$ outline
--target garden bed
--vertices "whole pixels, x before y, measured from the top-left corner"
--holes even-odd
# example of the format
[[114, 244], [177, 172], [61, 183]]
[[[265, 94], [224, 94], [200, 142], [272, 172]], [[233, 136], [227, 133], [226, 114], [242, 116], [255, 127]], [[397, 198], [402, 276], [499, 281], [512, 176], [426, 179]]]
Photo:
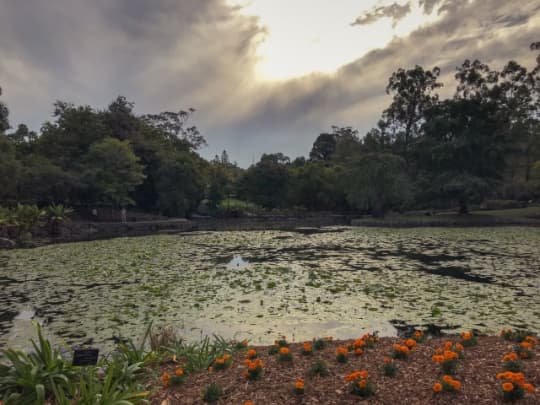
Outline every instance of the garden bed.
[[[464, 357], [458, 361], [458, 367], [454, 376], [462, 385], [457, 392], [434, 392], [433, 385], [442, 378], [439, 365], [432, 360], [435, 351], [447, 341], [460, 342], [460, 336], [447, 338], [434, 338], [418, 344], [411, 351], [408, 360], [393, 360], [397, 367], [397, 374], [393, 377], [383, 376], [383, 359], [393, 351], [393, 345], [403, 341], [397, 338], [381, 338], [375, 347], [367, 349], [359, 357], [350, 352], [347, 362], [342, 364], [336, 361], [336, 347], [349, 343], [344, 341], [328, 342], [325, 348], [313, 351], [312, 355], [302, 355], [302, 343], [290, 344], [293, 360], [289, 362], [279, 361], [279, 354], [270, 355], [268, 346], [254, 347], [264, 365], [264, 371], [260, 380], [250, 381], [243, 375], [248, 368], [243, 364], [246, 357], [246, 349], [234, 354], [230, 368], [222, 371], [204, 371], [186, 377], [181, 385], [164, 387], [155, 391], [151, 398], [151, 403], [159, 405], [190, 404], [202, 403], [203, 390], [213, 382], [221, 386], [223, 393], [216, 403], [242, 405], [250, 401], [255, 405], [270, 404], [356, 404], [363, 398], [350, 394], [349, 383], [344, 379], [347, 374], [360, 370], [367, 370], [376, 392], [364, 402], [376, 404], [461, 404], [469, 403], [482, 404], [495, 404], [502, 403], [501, 381], [496, 377], [504, 368], [503, 356], [512, 351], [516, 344], [493, 336], [479, 337], [477, 346], [464, 348]], [[536, 357], [521, 361], [523, 373], [527, 381], [536, 387], [540, 386], [540, 357], [536, 346]], [[318, 360], [324, 361], [328, 369], [328, 377], [313, 376], [309, 373], [313, 363]], [[175, 370], [183, 365], [169, 360], [156, 370], [160, 374], [166, 372], [174, 376]], [[540, 396], [537, 388], [536, 392], [526, 394], [519, 402], [523, 404], [540, 404]], [[301, 396], [294, 392], [295, 381], [300, 378], [304, 379], [305, 391]], [[157, 378], [154, 386], [162, 386], [163, 382]]]

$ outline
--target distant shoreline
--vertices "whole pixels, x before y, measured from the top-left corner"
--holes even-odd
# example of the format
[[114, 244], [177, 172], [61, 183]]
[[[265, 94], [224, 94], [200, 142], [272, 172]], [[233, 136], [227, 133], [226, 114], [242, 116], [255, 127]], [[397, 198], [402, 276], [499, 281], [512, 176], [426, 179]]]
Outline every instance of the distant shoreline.
[[324, 227], [340, 226], [394, 228], [421, 228], [438, 227], [459, 228], [482, 227], [508, 227], [512, 226], [535, 227], [540, 227], [540, 219], [526, 217], [494, 215], [474, 213], [465, 215], [453, 214], [421, 215], [390, 215], [384, 218], [375, 218], [369, 217], [359, 218], [353, 215], [327, 214], [321, 214], [301, 216], [260, 216], [233, 218], [218, 218], [176, 219], [122, 223], [118, 222], [97, 222], [75, 221], [65, 224], [62, 228], [62, 236], [54, 238], [48, 237], [35, 237], [31, 244], [25, 247], [15, 246], [11, 242], [0, 243], [0, 249], [15, 248], [32, 248], [52, 244], [113, 239], [113, 238], [185, 233], [199, 231], [242, 231], [271, 230], [294, 231], [307, 234], [321, 232]]

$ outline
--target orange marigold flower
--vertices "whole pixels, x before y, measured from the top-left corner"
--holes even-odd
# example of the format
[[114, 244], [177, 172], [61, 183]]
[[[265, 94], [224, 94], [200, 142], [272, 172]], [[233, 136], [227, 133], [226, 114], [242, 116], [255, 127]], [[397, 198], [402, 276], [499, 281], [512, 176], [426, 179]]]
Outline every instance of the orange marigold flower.
[[521, 345], [522, 348], [530, 350], [532, 348], [532, 344], [527, 341], [522, 341], [520, 345]]
[[215, 361], [216, 364], [223, 365], [225, 362], [226, 361], [222, 358], [217, 358]]
[[458, 358], [459, 357], [457, 353], [449, 350], [445, 350], [447, 351], [444, 351], [443, 356], [445, 361], [453, 360]]
[[461, 388], [461, 384], [460, 382], [456, 380], [452, 380], [450, 383], [455, 390], [460, 390]]
[[443, 381], [449, 383], [449, 384], [453, 381], [454, 381], [452, 377], [449, 375], [444, 375], [442, 378]]
[[303, 344], [303, 348], [305, 352], [309, 352], [312, 351], [312, 347], [310, 342], [306, 342]]
[[247, 351], [246, 356], [249, 358], [253, 358], [257, 356], [257, 353], [255, 349], [251, 349]]
[[161, 377], [161, 378], [163, 381], [170, 380], [170, 375], [166, 372], [164, 372]]
[[534, 337], [530, 336], [526, 336], [524, 340], [528, 342], [533, 345], [534, 345], [538, 342], [537, 341]]
[[518, 355], [516, 353], [512, 352], [513, 353], [506, 354], [503, 358], [504, 361], [517, 361], [518, 359]]
[[443, 385], [438, 382], [433, 385], [433, 391], [436, 392], [441, 392], [443, 388], [442, 386]]
[[303, 390], [305, 385], [304, 386], [304, 382], [303, 379], [298, 379], [295, 384], [295, 388], [299, 390]]
[[514, 385], [510, 382], [506, 382], [502, 384], [502, 387], [503, 391], [508, 392], [513, 390], [514, 389]]
[[359, 381], [358, 386], [361, 388], [365, 388], [367, 385], [367, 381], [363, 379]]
[[472, 332], [465, 332], [461, 333], [461, 335], [462, 339], [466, 341], [472, 339], [473, 335]]
[[436, 362], [437, 363], [442, 363], [444, 361], [444, 357], [441, 355], [435, 355], [433, 356], [432, 357], [432, 361]]
[[280, 350], [280, 354], [285, 355], [289, 354], [290, 352], [289, 348], [287, 347], [281, 347]]
[[355, 350], [355, 355], [359, 356], [363, 354], [363, 349], [359, 348], [358, 348], [356, 349]]
[[345, 347], [339, 346], [336, 350], [337, 354], [345, 355], [349, 352], [348, 351]]
[[414, 339], [407, 339], [405, 343], [407, 347], [412, 349], [417, 343]]
[[178, 376], [182, 376], [184, 373], [183, 369], [181, 368], [179, 368], [175, 370], [175, 375]]
[[456, 350], [461, 351], [465, 350], [464, 349], [463, 345], [459, 343], [458, 342], [455, 346]]
[[383, 360], [384, 363], [389, 363], [393, 360], [389, 357], [384, 357]]
[[360, 348], [366, 346], [366, 343], [364, 339], [356, 339], [353, 344], [353, 347], [356, 348]]
[[451, 341], [447, 341], [446, 343], [445, 341], [444, 348], [446, 350], [450, 350], [452, 348], [453, 344]]
[[418, 338], [419, 338], [423, 336], [423, 332], [418, 330], [417, 330], [414, 332], [414, 336]]
[[535, 391], [535, 387], [531, 384], [529, 383], [525, 383], [523, 386], [523, 387], [526, 391], [531, 393]]
[[250, 401], [246, 402], [245, 401], [244, 405], [254, 405], [254, 403]]

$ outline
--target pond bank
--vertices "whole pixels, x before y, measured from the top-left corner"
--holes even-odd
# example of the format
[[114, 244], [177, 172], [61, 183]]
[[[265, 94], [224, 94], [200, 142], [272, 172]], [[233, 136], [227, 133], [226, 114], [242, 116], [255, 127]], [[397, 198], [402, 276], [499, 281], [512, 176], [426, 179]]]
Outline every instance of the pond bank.
[[[356, 215], [328, 214], [317, 214], [301, 216], [291, 216], [275, 215], [233, 218], [224, 218], [204, 217], [187, 220], [182, 218], [153, 220], [147, 221], [111, 222], [72, 221], [62, 225], [60, 235], [56, 237], [50, 237], [39, 232], [27, 247], [36, 247], [50, 244], [113, 239], [111, 238], [140, 236], [162, 234], [172, 234], [197, 231], [236, 231], [281, 230], [286, 231], [297, 230], [301, 232], [317, 232], [317, 228], [336, 226], [350, 226], [392, 228], [449, 227], [486, 227], [517, 226], [540, 227], [540, 219], [530, 217], [501, 215], [501, 211], [497, 211], [497, 215], [482, 214], [476, 213], [466, 215], [450, 214], [426, 215], [390, 215], [381, 219], [369, 217], [360, 218]], [[6, 238], [0, 238], [0, 249], [8, 249], [17, 247], [14, 242]]]

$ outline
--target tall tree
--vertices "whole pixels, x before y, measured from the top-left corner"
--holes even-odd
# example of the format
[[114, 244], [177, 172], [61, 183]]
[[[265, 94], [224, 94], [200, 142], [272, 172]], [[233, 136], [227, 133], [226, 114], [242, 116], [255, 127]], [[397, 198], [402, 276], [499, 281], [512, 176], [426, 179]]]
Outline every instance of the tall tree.
[[497, 103], [476, 99], [452, 99], [443, 101], [428, 111], [425, 127], [425, 134], [418, 148], [421, 167], [430, 177], [432, 186], [438, 190], [440, 196], [457, 200], [462, 214], [468, 212], [468, 203], [473, 199], [479, 200], [501, 177], [505, 166], [505, 158], [508, 148], [507, 117], [499, 111]]
[[403, 156], [407, 164], [409, 163], [411, 146], [414, 140], [420, 136], [425, 112], [439, 100], [436, 90], [443, 85], [437, 80], [441, 70], [436, 67], [431, 70], [424, 70], [420, 65], [408, 70], [400, 69], [392, 74], [387, 85], [386, 92], [393, 95], [393, 100], [390, 106], [382, 114], [381, 127], [384, 133], [391, 136], [398, 153]]

